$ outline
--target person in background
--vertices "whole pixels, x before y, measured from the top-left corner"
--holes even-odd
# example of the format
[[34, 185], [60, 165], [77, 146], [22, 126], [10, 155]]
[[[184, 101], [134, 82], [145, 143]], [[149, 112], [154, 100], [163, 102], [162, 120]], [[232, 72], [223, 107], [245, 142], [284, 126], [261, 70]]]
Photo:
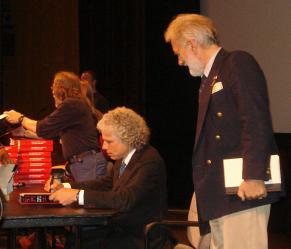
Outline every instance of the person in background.
[[101, 164], [97, 153], [100, 151], [96, 129], [97, 117], [90, 104], [82, 95], [81, 90], [80, 80], [78, 76], [71, 72], [62, 71], [55, 74], [52, 86], [52, 94], [55, 101], [55, 111], [40, 121], [33, 120], [14, 110], [5, 111], [7, 121], [13, 124], [21, 124], [27, 130], [36, 133], [39, 138], [49, 139], [60, 138], [64, 157], [67, 161], [69, 165], [69, 169], [75, 181], [91, 180], [103, 175], [106, 173], [106, 161], [102, 160]]
[[108, 101], [97, 89], [97, 81], [96, 74], [91, 70], [85, 70], [81, 75], [81, 80], [88, 81], [91, 86], [93, 90], [95, 107], [103, 113], [107, 112], [109, 109], [109, 105]]
[[[156, 149], [149, 145], [149, 141], [150, 131], [144, 119], [132, 110], [124, 107], [119, 107], [104, 114], [103, 118], [98, 122], [97, 127], [102, 134], [104, 141], [103, 148], [107, 153], [115, 162], [113, 169], [110, 175], [106, 176], [94, 181], [89, 181], [78, 183], [56, 185], [52, 185], [51, 189], [47, 188], [45, 190], [54, 192], [50, 195], [50, 199], [59, 202], [63, 205], [67, 205], [76, 202], [80, 205], [89, 206], [93, 205], [98, 208], [108, 208], [117, 210], [118, 214], [114, 216], [111, 224], [107, 226], [103, 226], [94, 231], [87, 231], [82, 236], [82, 248], [87, 249], [91, 248], [106, 249], [140, 249], [144, 248], [144, 226], [150, 222], [163, 219], [167, 209], [166, 170], [164, 162]], [[155, 239], [160, 240], [158, 234]]]
[[95, 107], [94, 100], [94, 92], [92, 87], [89, 82], [85, 80], [82, 80], [80, 81], [81, 85], [81, 92], [84, 97], [88, 103], [96, 120], [96, 124], [102, 118], [103, 114], [100, 110]]
[[[199, 94], [199, 106], [195, 142], [192, 162], [194, 187], [196, 195], [199, 217], [202, 224], [209, 222], [211, 230], [211, 236], [210, 249], [217, 249], [264, 249], [268, 248], [267, 229], [271, 203], [278, 201], [283, 192], [267, 192], [264, 181], [269, 179], [270, 175], [269, 165], [271, 155], [278, 153], [274, 138], [273, 133], [266, 82], [263, 72], [253, 56], [243, 51], [228, 52], [219, 45], [218, 35], [213, 23], [209, 18], [196, 14], [180, 14], [170, 22], [165, 33], [165, 41], [171, 43], [173, 51], [177, 56], [179, 65], [188, 67], [190, 75], [202, 78]], [[243, 163], [242, 182], [239, 187], [236, 195], [226, 195], [224, 182], [223, 159], [242, 158]]]
[[[102, 118], [103, 114], [101, 111], [94, 107], [94, 93], [92, 88], [88, 81], [84, 80], [81, 80], [81, 91], [83, 95], [86, 98], [90, 105], [93, 113], [95, 113], [96, 120], [96, 124], [97, 126], [97, 122]], [[105, 151], [101, 149], [101, 152], [98, 152], [99, 163], [104, 164], [102, 163], [106, 163], [106, 171], [110, 170], [110, 169], [112, 165], [112, 161], [108, 156]], [[103, 142], [102, 137], [97, 129], [96, 130], [98, 138], [98, 143], [99, 141], [100, 148], [102, 148], [102, 144]]]

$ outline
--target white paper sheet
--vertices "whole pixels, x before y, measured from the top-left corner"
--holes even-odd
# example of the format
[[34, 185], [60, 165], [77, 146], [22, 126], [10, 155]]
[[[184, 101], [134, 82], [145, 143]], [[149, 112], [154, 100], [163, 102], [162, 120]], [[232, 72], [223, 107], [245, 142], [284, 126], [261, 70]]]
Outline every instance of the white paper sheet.
[[[223, 160], [224, 168], [224, 178], [225, 182], [226, 192], [232, 193], [236, 189], [239, 187], [243, 180], [242, 177], [242, 171], [243, 159], [241, 158], [234, 158], [232, 159], [225, 159]], [[281, 183], [280, 161], [278, 155], [271, 155], [270, 166], [271, 175], [271, 179], [267, 181], [265, 181], [266, 187], [267, 185], [267, 190], [272, 191], [278, 191], [278, 187]], [[272, 190], [272, 186], [277, 186], [273, 189]]]

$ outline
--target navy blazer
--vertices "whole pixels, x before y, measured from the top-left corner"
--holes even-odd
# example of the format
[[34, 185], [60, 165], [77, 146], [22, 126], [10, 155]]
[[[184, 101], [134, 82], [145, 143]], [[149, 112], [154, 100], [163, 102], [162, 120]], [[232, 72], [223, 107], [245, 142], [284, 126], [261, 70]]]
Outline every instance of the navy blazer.
[[157, 150], [148, 145], [141, 150], [134, 153], [123, 174], [119, 177], [120, 160], [115, 162], [111, 174], [103, 177], [99, 180], [95, 181], [89, 181], [78, 183], [72, 183], [72, 188], [84, 189], [84, 199], [85, 205], [93, 205], [99, 208], [111, 208], [116, 209], [120, 212], [113, 220], [113, 225], [121, 229], [130, 236], [140, 239], [141, 245], [143, 245], [143, 231], [145, 224], [158, 220], [163, 219], [167, 209], [166, 173], [165, 165]]
[[222, 48], [217, 55], [207, 80], [207, 84], [200, 99], [195, 142], [192, 161], [194, 185], [197, 199], [200, 218], [205, 221], [223, 216], [228, 214], [264, 204], [271, 203], [279, 199], [280, 193], [268, 193], [268, 197], [261, 200], [252, 200], [243, 202], [235, 195], [230, 196], [225, 194], [223, 166], [223, 159], [232, 158], [243, 158], [243, 179], [255, 179], [268, 180], [267, 169], [271, 154], [277, 154], [277, 148], [274, 139], [270, 113], [266, 81], [263, 72], [254, 58], [248, 53], [241, 51], [227, 52]]

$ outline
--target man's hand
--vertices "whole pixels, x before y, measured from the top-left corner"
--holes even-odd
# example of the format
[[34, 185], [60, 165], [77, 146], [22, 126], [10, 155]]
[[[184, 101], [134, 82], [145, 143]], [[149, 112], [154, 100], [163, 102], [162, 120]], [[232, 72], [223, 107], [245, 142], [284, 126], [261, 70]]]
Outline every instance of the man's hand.
[[65, 206], [77, 201], [77, 193], [80, 191], [77, 189], [70, 189], [62, 188], [51, 194], [49, 198], [51, 200], [56, 201]]
[[20, 118], [22, 114], [14, 110], [9, 110], [11, 111], [6, 111], [3, 113], [7, 115], [6, 120], [10, 123], [14, 124], [18, 124], [19, 122], [19, 118]]
[[239, 187], [237, 194], [241, 199], [243, 201], [247, 200], [260, 199], [265, 198], [267, 195], [267, 191], [263, 180], [244, 180]]
[[45, 191], [50, 192], [54, 192], [65, 187], [64, 186], [62, 183], [55, 183], [55, 182], [51, 184], [51, 181], [52, 177], [50, 177], [46, 182], [44, 188]]

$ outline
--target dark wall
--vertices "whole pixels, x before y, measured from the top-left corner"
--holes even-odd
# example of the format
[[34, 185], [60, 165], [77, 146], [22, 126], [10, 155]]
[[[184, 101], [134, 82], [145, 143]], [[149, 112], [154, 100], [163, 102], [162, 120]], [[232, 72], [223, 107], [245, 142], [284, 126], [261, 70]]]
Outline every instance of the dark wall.
[[160, 151], [166, 162], [168, 170], [169, 202], [171, 206], [188, 207], [191, 199], [193, 189], [192, 178], [191, 157], [194, 137], [197, 102], [197, 93], [200, 81], [190, 76], [186, 68], [177, 67], [177, 60], [170, 48], [164, 41], [163, 34], [167, 25], [174, 16], [181, 12], [199, 12], [199, 1], [164, 1], [127, 0], [120, 3], [116, 1], [79, 1], [80, 60], [81, 71], [89, 68], [97, 72], [99, 80], [99, 89], [109, 100], [112, 106], [125, 105], [136, 110], [145, 116], [150, 126], [152, 133], [151, 143]]
[[171, 19], [176, 15], [183, 12], [194, 12], [199, 13], [199, 1], [160, 1], [154, 4], [148, 1], [146, 7], [146, 81], [147, 119], [152, 128], [152, 143], [159, 149], [165, 160], [168, 168], [168, 177], [169, 205], [173, 207], [182, 207], [186, 208], [189, 206], [193, 190], [191, 161], [194, 138], [197, 110], [197, 96], [200, 80], [190, 76], [187, 68], [178, 66], [177, 59], [174, 55], [169, 44], [166, 44], [164, 40], [164, 32]]
[[54, 75], [57, 71], [64, 70], [78, 72], [79, 68], [78, 37], [78, 29], [77, 0], [42, 1], [34, 0], [19, 1], [15, 0], [0, 0], [0, 24], [1, 46], [0, 55], [1, 61], [0, 68], [1, 110], [15, 109], [34, 119], [42, 118], [54, 108], [50, 87]]
[[80, 62], [80, 67], [81, 71], [88, 69], [95, 71], [98, 76], [98, 89], [109, 101], [112, 107], [123, 105], [129, 106], [134, 109], [143, 113], [145, 104], [145, 94], [144, 90], [145, 80], [145, 67], [144, 63], [145, 59], [144, 32], [145, 19], [144, 14], [144, 1], [128, 0], [124, 1], [79, 1]]

